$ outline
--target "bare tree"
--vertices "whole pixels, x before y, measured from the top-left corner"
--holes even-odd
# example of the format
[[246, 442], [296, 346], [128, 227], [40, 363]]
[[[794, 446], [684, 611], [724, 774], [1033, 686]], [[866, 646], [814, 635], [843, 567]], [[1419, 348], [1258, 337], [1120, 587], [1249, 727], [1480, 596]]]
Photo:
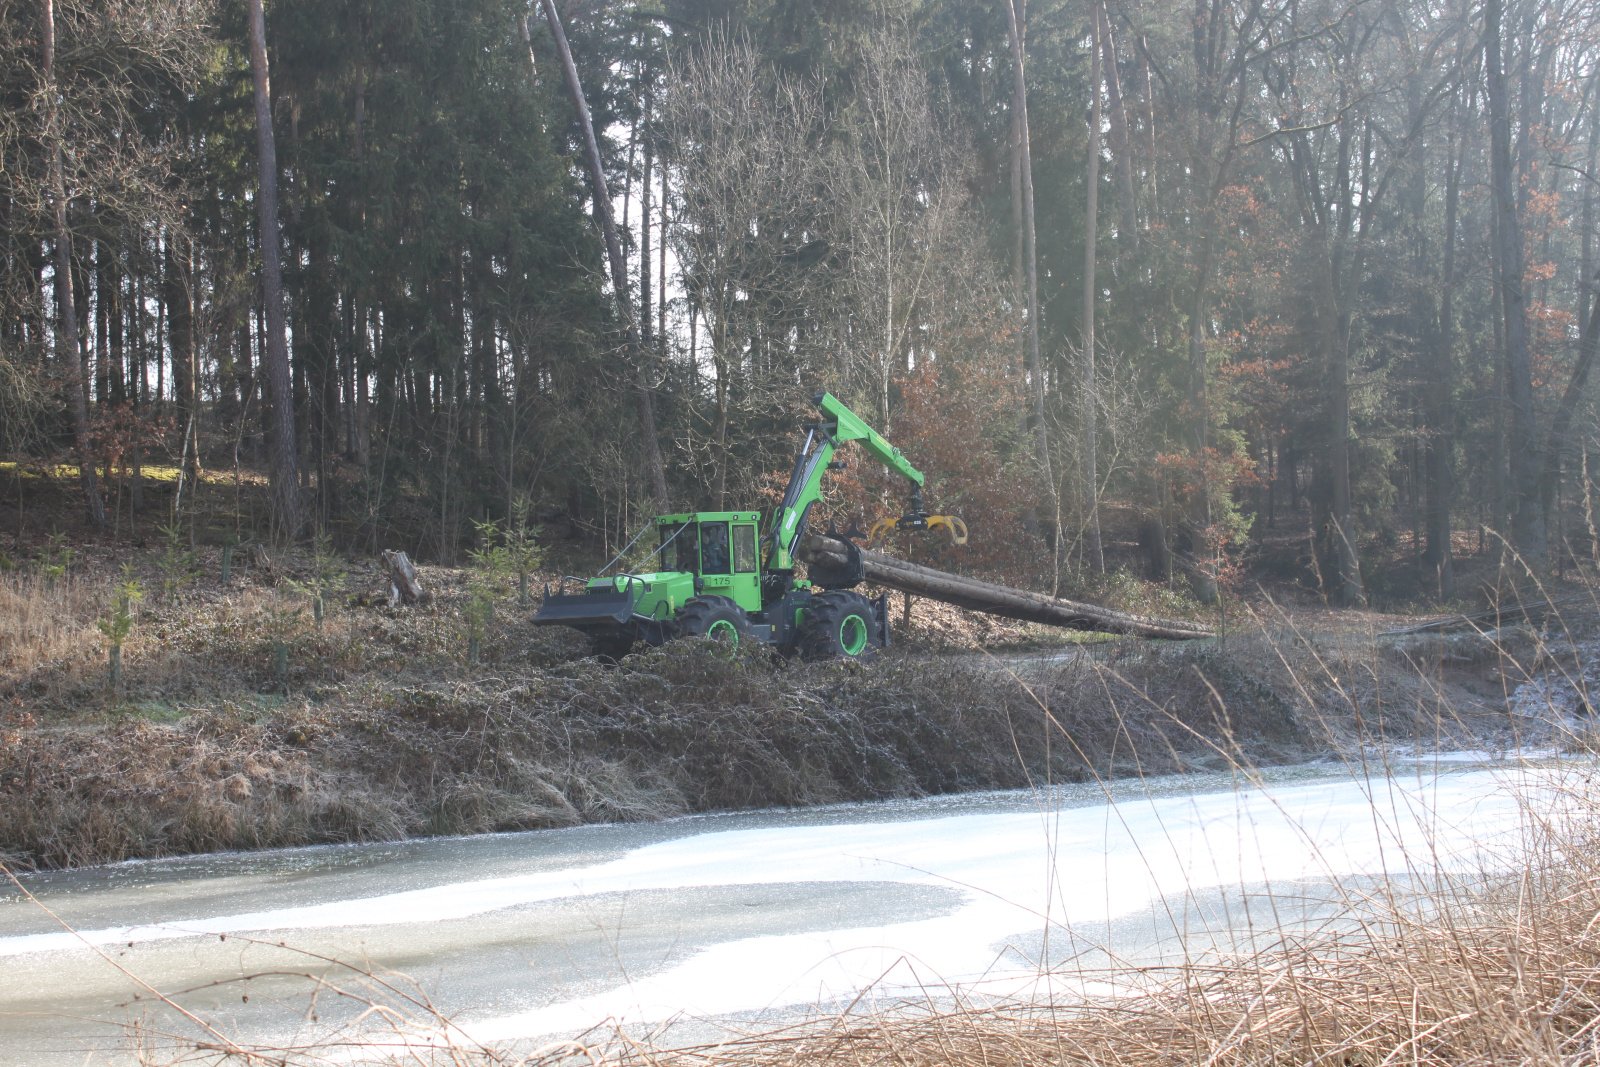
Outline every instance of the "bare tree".
[[1134, 178], [1134, 163], [1127, 110], [1122, 90], [1115, 43], [1116, 39], [1111, 19], [1105, 3], [1101, 0], [1097, 7], [1101, 59], [1112, 148], [1119, 187], [1119, 205], [1121, 221], [1117, 238], [1118, 250], [1132, 256], [1138, 253], [1138, 203]]
[[1012, 104], [1018, 149], [1018, 168], [1022, 210], [1022, 253], [1027, 314], [1027, 365], [1031, 391], [1035, 456], [1045, 485], [1056, 495], [1045, 409], [1045, 385], [1040, 347], [1037, 255], [1030, 131], [1027, 106], [1027, 87], [1025, 57], [1025, 0], [1002, 0], [1006, 10], [1013, 67], [1013, 89]]
[[683, 271], [683, 287], [694, 313], [705, 321], [711, 374], [709, 427], [692, 426], [689, 446], [693, 460], [709, 469], [710, 501], [721, 508], [730, 492], [730, 432], [742, 416], [790, 409], [796, 377], [835, 388], [841, 367], [832, 360], [825, 323], [815, 312], [824, 302], [812, 294], [832, 253], [821, 219], [827, 162], [813, 139], [822, 113], [815, 87], [766, 69], [748, 41], [713, 32], [692, 54], [675, 59], [662, 116], [681, 176], [671, 238]]
[[1538, 438], [1534, 420], [1531, 364], [1528, 343], [1527, 304], [1524, 287], [1525, 255], [1522, 221], [1517, 207], [1512, 162], [1510, 109], [1503, 60], [1502, 24], [1504, 0], [1486, 0], [1484, 8], [1484, 48], [1491, 144], [1490, 179], [1494, 205], [1496, 239], [1494, 249], [1498, 272], [1503, 320], [1503, 361], [1506, 375], [1507, 403], [1511, 419], [1510, 442], [1511, 483], [1515, 496], [1512, 518], [1512, 543], [1527, 561], [1542, 564], [1548, 544], [1539, 502]]
[[53, 0], [41, 0], [40, 19], [41, 45], [41, 90], [46, 102], [45, 124], [54, 230], [54, 283], [59, 322], [57, 336], [57, 361], [62, 370], [73, 426], [80, 481], [87, 518], [95, 527], [105, 527], [107, 518], [91, 452], [88, 407], [88, 389], [78, 328], [78, 316], [72, 269], [73, 243], [68, 221], [68, 194], [64, 171], [64, 134], [55, 76], [56, 31]]
[[1101, 80], [1101, 40], [1104, 32], [1102, 6], [1097, 0], [1092, 5], [1091, 72], [1090, 84], [1091, 96], [1087, 149], [1084, 263], [1083, 268], [1082, 351], [1080, 356], [1081, 500], [1085, 558], [1088, 565], [1099, 573], [1105, 571], [1098, 510], [1098, 495], [1096, 369], [1096, 265], [1098, 230], [1098, 189], [1100, 172]]
[[[889, 433], [893, 424], [892, 385], [911, 367], [916, 331], [949, 309], [930, 308], [929, 295], [955, 260], [948, 258], [950, 239], [961, 219], [965, 198], [955, 136], [941, 125], [930, 85], [912, 49], [909, 26], [891, 22], [874, 30], [863, 43], [856, 83], [856, 107], [842, 124], [830, 184], [836, 240], [846, 251], [846, 285], [850, 298], [850, 316], [836, 320], [840, 347], [853, 353], [853, 362], [865, 372], [880, 428]], [[857, 322], [872, 325], [858, 330], [850, 328]]]
[[683, 269], [683, 288], [707, 326], [710, 427], [694, 444], [717, 501], [728, 491], [729, 423], [791, 413], [797, 382], [826, 387], [871, 411], [880, 430], [894, 432], [906, 380], [927, 360], [949, 370], [978, 335], [988, 344], [1008, 331], [998, 322], [1003, 302], [986, 269], [983, 241], [968, 204], [965, 147], [938, 119], [937, 101], [912, 48], [908, 27], [892, 21], [863, 36], [857, 58], [853, 105], [826, 126], [816, 85], [784, 76], [762, 62], [747, 41], [714, 33], [674, 66], [663, 114], [679, 178], [672, 239]]

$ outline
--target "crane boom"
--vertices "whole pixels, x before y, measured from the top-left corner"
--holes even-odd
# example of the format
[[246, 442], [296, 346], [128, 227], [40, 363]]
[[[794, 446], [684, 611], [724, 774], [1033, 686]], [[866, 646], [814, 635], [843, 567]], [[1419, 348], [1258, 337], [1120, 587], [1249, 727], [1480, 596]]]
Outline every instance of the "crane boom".
[[805, 528], [807, 512], [821, 497], [822, 476], [832, 465], [833, 456], [839, 446], [851, 442], [858, 442], [889, 469], [907, 478], [912, 487], [912, 515], [922, 515], [921, 490], [926, 477], [904, 457], [903, 453], [829, 392], [823, 392], [813, 399], [824, 419], [809, 427], [773, 525], [772, 542], [767, 561], [768, 571], [793, 571], [794, 553]]
[[831, 435], [836, 442], [858, 441], [888, 468], [904, 476], [919, 488], [925, 484], [925, 475], [907, 461], [899, 448], [893, 446], [875, 430], [830, 393], [822, 393], [816, 399], [817, 407], [833, 421]]

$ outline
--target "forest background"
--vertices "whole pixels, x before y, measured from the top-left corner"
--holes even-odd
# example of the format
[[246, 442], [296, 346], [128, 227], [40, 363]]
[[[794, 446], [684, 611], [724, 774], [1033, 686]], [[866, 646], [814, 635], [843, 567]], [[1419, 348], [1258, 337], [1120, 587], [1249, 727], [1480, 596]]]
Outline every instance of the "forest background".
[[[968, 562], [1047, 586], [1106, 569], [1106, 540], [1139, 541], [1141, 566], [1225, 577], [1267, 529], [1292, 540], [1291, 576], [1344, 606], [1373, 595], [1370, 556], [1401, 560], [1395, 588], [1450, 598], [1458, 553], [1509, 548], [1539, 569], [1596, 552], [1590, 490], [1600, 425], [1587, 385], [1600, 334], [1595, 237], [1600, 181], [1600, 10], [1586, 0], [923, 0], [557, 4], [592, 119], [620, 236], [623, 284], [608, 267], [578, 120], [544, 6], [506, 0], [250, 0], [0, 0], [0, 451], [19, 530], [33, 501], [70, 479], [86, 527], [125, 531], [206, 514], [202, 538], [328, 534], [353, 549], [400, 545], [427, 559], [455, 561], [473, 546], [475, 524], [530, 512], [547, 537], [617, 544], [653, 509], [747, 507], [776, 498], [814, 392], [832, 389], [930, 473], [929, 504], [964, 515], [977, 533]], [[841, 519], [887, 503], [888, 482], [862, 466], [835, 480]]]

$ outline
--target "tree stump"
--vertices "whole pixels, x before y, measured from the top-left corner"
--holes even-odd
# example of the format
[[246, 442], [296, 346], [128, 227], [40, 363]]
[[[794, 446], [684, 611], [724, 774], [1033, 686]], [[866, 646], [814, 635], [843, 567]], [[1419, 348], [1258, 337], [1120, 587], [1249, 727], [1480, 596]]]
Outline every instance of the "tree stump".
[[380, 553], [388, 571], [390, 586], [388, 601], [390, 607], [425, 603], [430, 595], [423, 588], [414, 566], [403, 551], [386, 550]]

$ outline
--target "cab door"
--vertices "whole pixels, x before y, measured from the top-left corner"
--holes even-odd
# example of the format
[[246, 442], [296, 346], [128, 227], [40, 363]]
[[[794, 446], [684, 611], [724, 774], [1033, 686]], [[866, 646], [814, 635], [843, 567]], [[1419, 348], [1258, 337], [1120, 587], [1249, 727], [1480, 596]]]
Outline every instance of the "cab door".
[[761, 607], [756, 526], [754, 521], [701, 521], [699, 529], [701, 591], [705, 594], [729, 597], [747, 612], [759, 611]]
[[760, 584], [758, 540], [756, 522], [735, 521], [731, 528], [732, 550], [731, 594], [738, 605], [749, 612], [758, 612], [762, 606]]

